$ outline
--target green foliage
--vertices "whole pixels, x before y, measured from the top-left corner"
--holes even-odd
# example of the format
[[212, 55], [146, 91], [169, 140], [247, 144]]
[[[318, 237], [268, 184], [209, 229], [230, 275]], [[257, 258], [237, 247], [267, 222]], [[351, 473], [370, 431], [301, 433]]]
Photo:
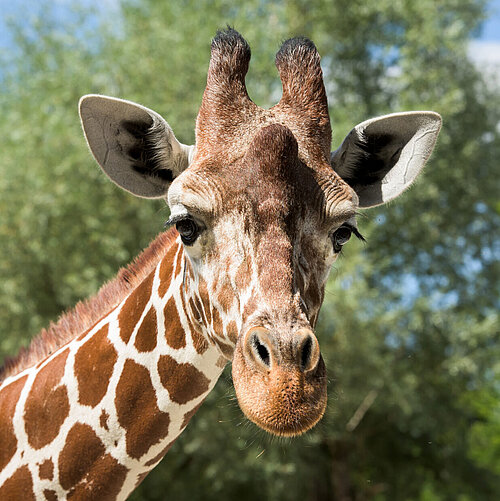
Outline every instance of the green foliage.
[[148, 0], [122, 3], [119, 23], [107, 24], [94, 12], [78, 11], [62, 23], [45, 10], [46, 16], [16, 30], [18, 48], [0, 82], [0, 135], [3, 144], [0, 165], [0, 356], [10, 355], [63, 310], [93, 292], [150, 241], [168, 215], [164, 204], [137, 199], [117, 189], [102, 175], [89, 156], [78, 123], [76, 105], [81, 94], [96, 92], [138, 101], [164, 114], [182, 142], [193, 142], [196, 115], [204, 87], [209, 57], [209, 41], [217, 29], [229, 24], [243, 33], [254, 51], [248, 79], [249, 94], [259, 105], [270, 106], [280, 98], [280, 85], [272, 60], [281, 40], [301, 33], [312, 38], [322, 53], [336, 146], [352, 126], [372, 115], [412, 109], [433, 109], [443, 114], [444, 124], [437, 150], [420, 182], [400, 199], [359, 219], [369, 244], [351, 243], [333, 270], [317, 332], [330, 375], [330, 404], [324, 419], [313, 431], [292, 441], [271, 438], [244, 420], [235, 400], [229, 369], [168, 455], [132, 496], [134, 500], [191, 499], [368, 500], [491, 500], [500, 498], [499, 319], [499, 155], [500, 92], [487, 83], [466, 57], [466, 42], [484, 15], [484, 1], [338, 0], [250, 0], [241, 5], [226, 0], [167, 2]]

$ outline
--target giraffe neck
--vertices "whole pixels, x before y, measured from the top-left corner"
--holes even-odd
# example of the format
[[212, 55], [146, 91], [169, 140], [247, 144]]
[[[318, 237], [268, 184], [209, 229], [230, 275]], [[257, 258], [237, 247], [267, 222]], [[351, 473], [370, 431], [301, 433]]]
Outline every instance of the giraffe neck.
[[0, 436], [3, 445], [0, 451], [0, 499], [65, 499], [71, 495], [101, 499], [124, 499], [163, 457], [215, 384], [226, 362], [220, 351], [194, 319], [193, 307], [198, 306], [197, 317], [205, 302], [196, 292], [186, 287], [186, 276], [190, 271], [181, 243], [176, 242], [145, 280], [117, 306], [86, 332], [59, 349], [39, 364], [5, 380], [0, 389]]

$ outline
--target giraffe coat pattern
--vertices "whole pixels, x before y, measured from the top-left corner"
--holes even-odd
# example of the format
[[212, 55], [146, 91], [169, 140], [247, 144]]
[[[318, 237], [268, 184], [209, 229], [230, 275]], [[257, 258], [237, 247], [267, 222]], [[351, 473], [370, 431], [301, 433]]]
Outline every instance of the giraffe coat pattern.
[[[133, 328], [130, 323], [130, 315], [138, 315], [130, 303], [137, 304], [138, 298], [133, 292], [109, 315], [105, 317], [86, 333], [60, 349], [39, 364], [7, 379], [0, 392], [2, 431], [5, 435], [1, 464], [7, 467], [0, 473], [0, 499], [46, 498], [39, 495], [45, 491], [54, 498], [112, 499], [126, 496], [135, 486], [138, 478], [157, 464], [165, 452], [166, 441], [171, 445], [214, 384], [223, 368], [218, 350], [211, 345], [200, 355], [198, 344], [191, 336], [186, 317], [177, 313], [176, 323], [162, 317], [172, 309], [167, 304], [177, 301], [182, 302], [178, 290], [182, 275], [163, 276], [160, 283], [161, 262], [145, 282], [149, 286], [148, 299]], [[150, 313], [163, 318], [161, 326], [148, 333], [155, 341], [154, 354], [137, 346], [137, 339]], [[172, 240], [176, 259], [183, 259], [182, 246]], [[167, 280], [169, 285], [161, 298], [158, 293], [159, 285]], [[189, 380], [192, 384], [183, 388], [182, 380]], [[203, 371], [193, 364], [210, 368]], [[11, 420], [18, 425], [6, 426]], [[127, 309], [134, 312], [126, 316]]]

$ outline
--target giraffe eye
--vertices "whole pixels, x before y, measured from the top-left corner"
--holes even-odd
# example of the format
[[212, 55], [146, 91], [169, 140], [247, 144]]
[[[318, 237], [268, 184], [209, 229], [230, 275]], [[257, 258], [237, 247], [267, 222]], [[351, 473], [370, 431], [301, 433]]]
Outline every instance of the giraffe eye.
[[332, 234], [331, 238], [333, 245], [334, 251], [337, 253], [341, 251], [343, 245], [347, 243], [350, 238], [352, 234], [352, 229], [348, 226], [344, 225], [339, 228]]
[[201, 229], [197, 223], [193, 219], [189, 218], [185, 218], [176, 222], [176, 228], [180, 235], [183, 243], [188, 246], [193, 245], [196, 240], [201, 232]]

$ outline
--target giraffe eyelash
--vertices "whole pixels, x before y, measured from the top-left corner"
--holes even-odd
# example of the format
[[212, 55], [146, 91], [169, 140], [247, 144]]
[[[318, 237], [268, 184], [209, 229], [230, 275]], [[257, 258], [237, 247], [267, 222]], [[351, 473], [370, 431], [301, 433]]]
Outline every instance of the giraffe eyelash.
[[366, 243], [366, 239], [359, 231], [356, 227], [350, 224], [346, 223], [345, 226], [347, 226], [358, 239]]
[[164, 223], [164, 229], [167, 229], [172, 226], [178, 222], [186, 219], [190, 219], [190, 216], [187, 214], [180, 214], [178, 215], [170, 216], [168, 220]]
[[353, 234], [359, 239], [364, 242], [366, 241], [359, 231], [355, 226], [351, 224], [346, 222], [338, 228], [330, 235], [330, 239], [332, 243], [333, 247], [333, 251], [337, 254], [341, 253], [344, 245], [348, 242]]

